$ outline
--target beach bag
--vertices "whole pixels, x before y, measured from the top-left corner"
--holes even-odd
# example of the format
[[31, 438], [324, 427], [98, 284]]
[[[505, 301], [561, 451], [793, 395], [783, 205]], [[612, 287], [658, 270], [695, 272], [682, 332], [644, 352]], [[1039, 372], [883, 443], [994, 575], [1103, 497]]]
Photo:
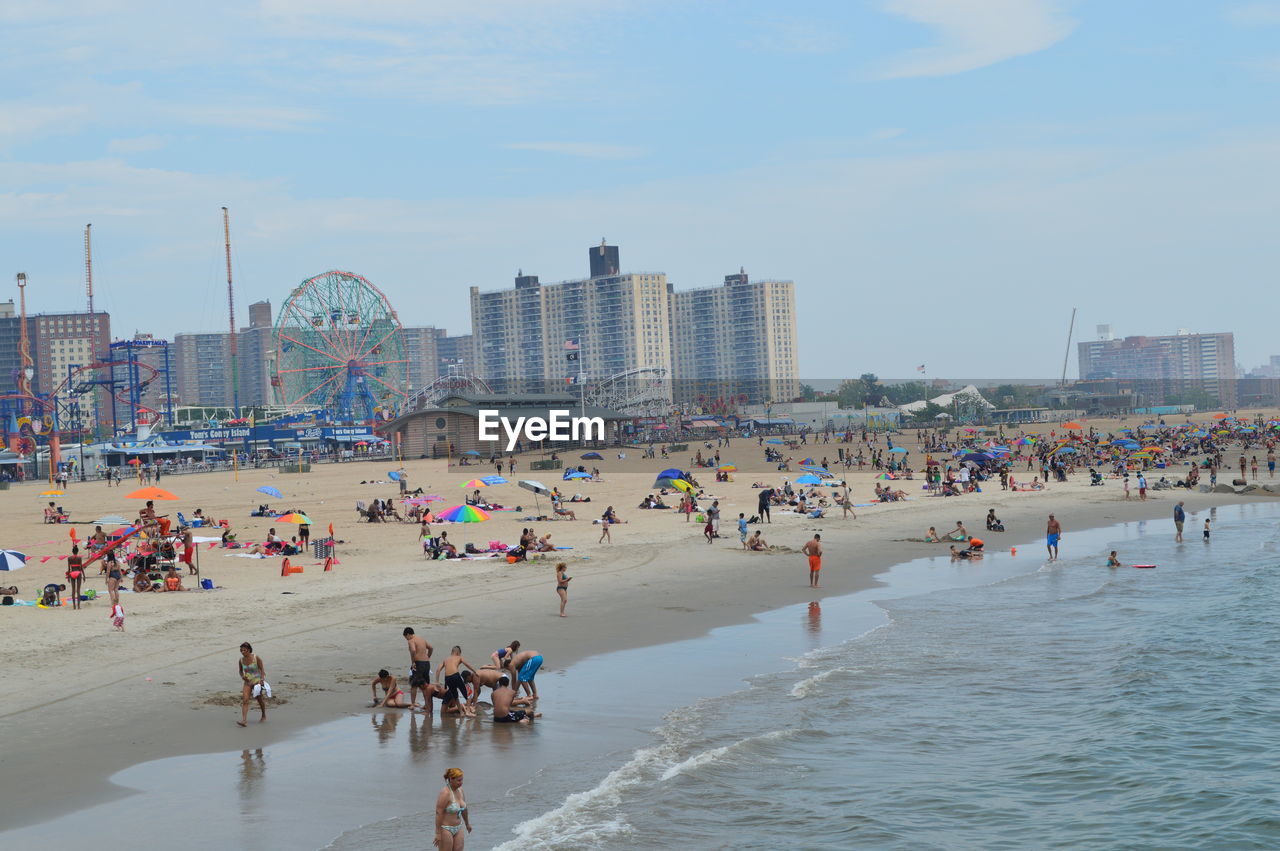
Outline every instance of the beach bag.
[[707, 522], [706, 515], [702, 513], [698, 513], [695, 517], [695, 521], [698, 523], [703, 524]]
[[201, 588], [204, 590], [214, 590], [214, 584], [212, 579], [205, 578], [200, 580]]
[[0, 605], [6, 606], [10, 606], [14, 605], [14, 598], [6, 594], [0, 602]]

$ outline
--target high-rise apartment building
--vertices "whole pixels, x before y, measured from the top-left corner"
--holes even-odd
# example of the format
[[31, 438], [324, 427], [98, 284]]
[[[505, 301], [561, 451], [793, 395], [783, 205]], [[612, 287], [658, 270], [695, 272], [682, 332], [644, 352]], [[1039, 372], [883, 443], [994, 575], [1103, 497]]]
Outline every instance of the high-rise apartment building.
[[241, 407], [270, 405], [276, 402], [272, 392], [272, 379], [275, 369], [272, 313], [270, 301], [260, 301], [249, 305], [249, 327], [240, 329], [237, 335], [236, 377], [238, 381], [238, 394], [233, 391], [231, 362], [228, 332], [177, 334], [174, 340], [177, 394], [184, 405], [231, 406], [237, 394]]
[[512, 289], [484, 292], [473, 286], [470, 290], [474, 356], [472, 372], [489, 382], [497, 392], [545, 391], [577, 378], [600, 379], [644, 366], [671, 369], [668, 286], [664, 272], [619, 273], [617, 246], [602, 244], [589, 249], [591, 278], [542, 285], [537, 276], [519, 274]]
[[[18, 389], [17, 377], [22, 366], [20, 351], [21, 323], [13, 299], [0, 303], [0, 393], [15, 393]], [[31, 323], [28, 319], [29, 336]], [[34, 361], [34, 349], [31, 353]]]
[[101, 311], [93, 313], [38, 314], [30, 318], [30, 347], [36, 370], [35, 385], [41, 393], [51, 393], [64, 383], [74, 369], [94, 363], [107, 354], [110, 341], [110, 326], [109, 315]]
[[419, 390], [435, 381], [439, 373], [439, 360], [437, 342], [444, 333], [443, 329], [429, 327], [410, 327], [402, 329], [405, 348], [405, 356], [407, 360], [407, 388], [410, 393]]
[[1120, 339], [1104, 339], [1081, 342], [1078, 347], [1080, 377], [1085, 380], [1109, 378], [1128, 379], [1142, 382], [1144, 391], [1159, 397], [1169, 397], [1195, 389], [1203, 390], [1224, 405], [1233, 405], [1236, 398], [1234, 340], [1231, 332], [1203, 334], [1180, 332], [1174, 335], [1156, 336], [1131, 336]]
[[794, 282], [781, 280], [751, 281], [744, 270], [727, 276], [723, 285], [670, 293], [675, 389], [676, 401], [722, 400], [755, 404], [773, 401], [790, 401], [799, 395]]
[[174, 341], [175, 381], [176, 393], [181, 404], [201, 406], [229, 406], [231, 402], [231, 379], [229, 365], [230, 357], [227, 332], [189, 333], [176, 335]]
[[438, 361], [437, 376], [453, 373], [466, 374], [476, 374], [478, 370], [474, 344], [474, 338], [472, 334], [448, 336], [444, 329], [438, 329], [439, 335], [436, 342], [436, 349]]

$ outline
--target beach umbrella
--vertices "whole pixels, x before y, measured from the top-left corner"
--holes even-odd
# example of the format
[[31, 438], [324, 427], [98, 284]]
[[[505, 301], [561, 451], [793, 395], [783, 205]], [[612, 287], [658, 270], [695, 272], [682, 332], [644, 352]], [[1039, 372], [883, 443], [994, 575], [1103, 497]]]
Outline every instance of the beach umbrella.
[[460, 454], [469, 456], [478, 457], [481, 455], [477, 450], [468, 450]]
[[472, 479], [459, 486], [466, 488], [481, 488], [489, 486], [486, 482], [480, 479]]
[[820, 477], [810, 474], [806, 474], [798, 477], [794, 480], [798, 484], [804, 484], [808, 485], [815, 484], [820, 484], [822, 481]]
[[1063, 424], [1062, 427], [1069, 430], [1082, 430], [1082, 427], [1079, 423], [1072, 421]]
[[1018, 440], [1015, 445], [1025, 446], [1028, 445], [1033, 445], [1035, 442], [1034, 438], [1027, 437], [1023, 437]]
[[428, 504], [431, 500], [422, 496], [410, 498], [402, 500], [402, 504], [411, 505], [423, 506]]
[[7, 571], [11, 571], [20, 569], [26, 566], [27, 555], [14, 550], [0, 550], [0, 570]]
[[500, 476], [494, 475], [482, 477], [481, 481], [490, 486], [508, 483], [508, 480]]
[[473, 505], [460, 505], [447, 509], [437, 515], [437, 520], [444, 522], [458, 522], [462, 523], [481, 522], [489, 519], [489, 514]]
[[908, 450], [899, 446], [897, 446], [889, 450], [889, 452], [899, 454], [904, 454], [908, 453]]
[[353, 445], [358, 447], [363, 446], [368, 446], [370, 442], [366, 441], [359, 441], [353, 444]]
[[279, 522], [302, 525], [312, 525], [313, 521], [304, 514], [293, 512], [288, 514], [274, 518]]
[[767, 444], [771, 444], [780, 445], [784, 443], [784, 441], [780, 439], [775, 438], [771, 438], [765, 441]]
[[1231, 415], [1224, 413], [1213, 414], [1213, 419], [1223, 420], [1232, 419]]
[[549, 496], [551, 493], [550, 489], [542, 483], [532, 480], [521, 480], [517, 482], [519, 487], [530, 491], [535, 494], [535, 506], [540, 510], [540, 504], [537, 498], [539, 494]]
[[152, 486], [140, 489], [126, 495], [126, 498], [146, 500], [177, 500], [180, 498], [168, 491]]
[[50, 490], [46, 491], [40, 492], [39, 496], [60, 496], [64, 495], [64, 492], [59, 490]]
[[389, 471], [387, 474], [389, 480], [392, 481], [399, 482], [401, 477], [399, 472], [395, 471]]
[[1055, 450], [1055, 454], [1074, 454], [1078, 451], [1074, 448], [1069, 446], [1064, 446]]
[[581, 455], [579, 459], [586, 460], [602, 460], [603, 456], [597, 452], [588, 452]]
[[592, 475], [587, 473], [576, 471], [569, 471], [563, 476], [563, 480], [591, 479]]
[[142, 462], [137, 458], [133, 458], [128, 461], [127, 464], [132, 465], [140, 465]]
[[282, 498], [282, 492], [277, 488], [270, 486], [264, 486], [256, 489], [256, 491], [275, 498]]
[[961, 460], [963, 461], [983, 464], [993, 460], [992, 456], [985, 453], [974, 452], [964, 455]]
[[722, 472], [733, 472], [737, 471], [736, 465], [732, 464], [723, 464], [716, 469]]

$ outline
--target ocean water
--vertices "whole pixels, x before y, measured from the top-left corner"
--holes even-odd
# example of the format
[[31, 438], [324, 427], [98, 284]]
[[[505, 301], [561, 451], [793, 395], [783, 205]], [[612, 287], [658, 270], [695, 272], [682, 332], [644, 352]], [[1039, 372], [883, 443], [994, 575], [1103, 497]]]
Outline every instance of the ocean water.
[[[176, 789], [191, 790], [189, 806], [151, 809], [144, 820], [127, 801], [98, 806], [29, 828], [0, 832], [0, 847], [82, 848], [85, 822], [113, 848], [172, 842], [188, 847], [391, 849], [431, 846], [432, 805], [445, 766], [463, 766], [475, 832], [467, 847], [515, 849], [794, 848], [1280, 848], [1280, 690], [1274, 670], [1280, 644], [1280, 505], [1265, 503], [1217, 508], [1211, 544], [1196, 538], [1205, 513], [1193, 517], [1185, 545], [1173, 544], [1171, 521], [1137, 522], [1065, 535], [1061, 561], [1045, 564], [1043, 543], [1016, 532], [994, 536], [983, 561], [953, 563], [944, 555], [905, 562], [884, 574], [885, 586], [772, 612], [693, 640], [595, 656], [560, 670], [551, 658], [538, 680], [547, 717], [530, 729], [358, 709], [367, 693], [353, 691], [353, 715], [259, 749], [177, 757], [131, 767], [111, 779], [152, 799]], [[1156, 570], [1103, 567], [1110, 548], [1127, 563], [1157, 563]], [[831, 553], [828, 571], [857, 554]]]
[[[652, 742], [595, 784], [518, 827], [506, 848], [1037, 848], [1280, 848], [1280, 617], [1280, 514], [1273, 505], [1217, 509], [1214, 536], [1207, 545], [1198, 537], [1203, 513], [1187, 525], [1197, 531], [1177, 546], [1169, 520], [1066, 535], [1061, 561], [974, 586], [901, 597], [881, 603], [888, 620], [880, 628], [812, 649], [787, 670], [762, 673], [731, 695], [698, 701], [669, 714]], [[1157, 563], [1155, 570], [1102, 567], [1111, 548], [1127, 563]], [[824, 602], [819, 636], [840, 630], [828, 623], [841, 606]], [[775, 616], [810, 619], [819, 615], [792, 610]]]

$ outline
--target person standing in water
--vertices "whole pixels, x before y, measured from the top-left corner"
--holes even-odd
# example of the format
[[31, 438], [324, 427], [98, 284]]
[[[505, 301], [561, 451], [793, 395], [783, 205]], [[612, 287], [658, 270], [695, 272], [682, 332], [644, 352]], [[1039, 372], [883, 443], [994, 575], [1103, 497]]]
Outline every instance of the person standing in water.
[[1059, 550], [1059, 544], [1062, 533], [1062, 529], [1060, 523], [1056, 520], [1054, 515], [1050, 514], [1048, 519], [1046, 531], [1046, 545], [1049, 556], [1051, 562], [1058, 558]]
[[820, 534], [815, 534], [802, 548], [801, 552], [808, 557], [810, 588], [821, 588], [819, 583], [823, 551]]
[[567, 575], [567, 563], [561, 562], [556, 565], [556, 592], [560, 599], [559, 617], [566, 617], [565, 610], [567, 603], [567, 596], [568, 584], [573, 578]]
[[261, 713], [260, 723], [266, 722], [266, 710], [263, 684], [265, 680], [265, 666], [260, 657], [254, 654], [252, 646], [247, 641], [240, 646], [241, 657], [238, 661], [238, 672], [242, 682], [242, 719], [237, 722], [238, 726], [247, 727], [247, 717], [251, 698], [256, 697]]
[[[450, 767], [444, 774], [445, 786], [438, 795], [435, 810], [435, 834], [434, 845], [443, 851], [464, 851], [466, 835], [472, 831], [464, 793], [462, 787], [464, 774], [460, 768]], [[465, 825], [466, 833], [461, 832]]]

